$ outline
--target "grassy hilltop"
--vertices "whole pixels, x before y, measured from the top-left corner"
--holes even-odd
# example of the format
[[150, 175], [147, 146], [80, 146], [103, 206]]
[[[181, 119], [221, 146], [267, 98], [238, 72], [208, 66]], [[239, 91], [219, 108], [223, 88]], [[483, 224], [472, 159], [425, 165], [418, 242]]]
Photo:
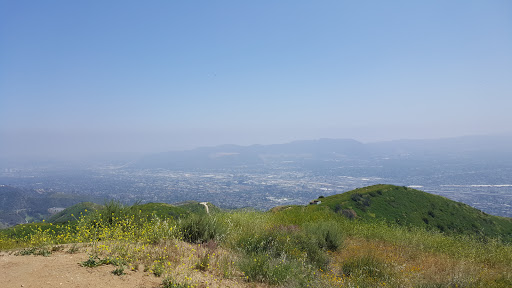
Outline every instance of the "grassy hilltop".
[[[101, 207], [85, 203], [69, 208], [52, 218], [53, 223], [44, 223], [21, 225], [0, 231], [0, 249], [16, 251], [19, 255], [34, 254], [47, 256], [57, 250], [86, 252], [90, 257], [82, 260], [82, 266], [112, 265], [112, 274], [121, 275], [128, 271], [153, 274], [162, 278], [162, 287], [423, 287], [512, 287], [512, 247], [510, 243], [510, 219], [487, 215], [466, 205], [413, 189], [388, 185], [377, 185], [318, 199], [321, 203], [317, 205], [277, 207], [266, 212], [242, 210], [224, 211], [208, 203], [209, 215], [203, 205], [197, 202], [187, 202], [176, 205], [154, 203], [125, 207], [113, 202]], [[73, 219], [64, 224], [63, 219]]]
[[391, 185], [374, 185], [319, 199], [319, 206], [327, 206], [332, 210], [350, 217], [354, 217], [369, 220], [375, 219], [379, 220], [383, 219], [390, 223], [406, 226], [422, 227], [428, 230], [435, 230], [454, 235], [458, 234], [479, 235], [512, 239], [512, 219], [508, 218], [489, 215], [468, 205], [447, 199], [447, 198], [410, 188]]

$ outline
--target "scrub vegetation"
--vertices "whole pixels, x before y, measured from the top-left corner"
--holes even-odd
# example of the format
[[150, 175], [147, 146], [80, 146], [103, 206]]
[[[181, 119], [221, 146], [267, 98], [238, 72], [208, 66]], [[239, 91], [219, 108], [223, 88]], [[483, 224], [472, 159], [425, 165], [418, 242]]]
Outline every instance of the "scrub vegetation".
[[320, 206], [326, 206], [335, 212], [346, 215], [351, 214], [355, 217], [371, 221], [377, 219], [402, 226], [417, 227], [422, 227], [428, 230], [435, 230], [446, 234], [455, 235], [461, 234], [486, 237], [497, 237], [508, 240], [512, 239], [512, 219], [490, 215], [460, 202], [453, 201], [441, 196], [431, 194], [410, 188], [390, 185], [376, 185], [368, 187], [360, 188], [341, 194], [325, 197], [321, 201]]
[[[127, 207], [112, 202], [91, 212], [83, 210], [79, 215], [68, 215], [74, 220], [63, 223], [44, 223], [21, 225], [0, 231], [0, 249], [23, 255], [50, 256], [53, 251], [63, 250], [74, 254], [78, 248], [90, 255], [81, 263], [85, 268], [111, 264], [113, 275], [122, 275], [128, 270], [150, 273], [162, 278], [162, 287], [410, 287], [512, 287], [512, 249], [509, 231], [502, 227], [485, 234], [486, 225], [477, 234], [471, 225], [461, 224], [454, 229], [448, 229], [450, 219], [452, 203], [444, 198], [435, 198], [435, 202], [426, 202], [424, 211], [418, 210], [418, 222], [400, 201], [398, 193], [406, 193], [418, 202], [425, 192], [388, 185], [377, 185], [333, 196], [322, 197], [320, 205], [278, 207], [266, 212], [248, 210], [222, 211], [209, 203], [210, 213], [206, 213], [202, 204], [189, 202], [181, 206], [154, 203]], [[438, 221], [447, 227], [443, 230], [427, 226], [421, 218], [428, 214], [430, 208]], [[396, 202], [401, 213], [385, 207], [378, 198], [384, 199], [382, 203]], [[496, 223], [493, 227], [501, 227], [497, 219], [483, 214], [481, 219], [490, 219]], [[462, 204], [454, 204], [453, 209], [468, 209]], [[349, 209], [356, 213], [356, 217], [347, 217]], [[405, 215], [404, 220], [395, 221], [396, 215]], [[380, 216], [381, 211], [386, 211], [390, 217]]]

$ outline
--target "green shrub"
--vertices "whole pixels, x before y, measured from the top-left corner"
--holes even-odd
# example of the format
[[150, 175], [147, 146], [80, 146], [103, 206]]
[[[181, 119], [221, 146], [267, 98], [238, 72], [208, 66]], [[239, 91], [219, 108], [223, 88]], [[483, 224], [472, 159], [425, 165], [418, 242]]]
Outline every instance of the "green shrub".
[[92, 257], [92, 255], [89, 259], [80, 263], [82, 267], [88, 267], [90, 268], [100, 266], [108, 263], [106, 261], [105, 259], [101, 259], [98, 257]]
[[[328, 263], [328, 258], [326, 254], [320, 246], [325, 245], [325, 236], [319, 237], [321, 240], [318, 240], [307, 233], [297, 225], [279, 225], [263, 231], [244, 235], [240, 237], [237, 245], [245, 254], [253, 256], [255, 255], [264, 254], [274, 258], [290, 257], [296, 260], [307, 260], [309, 264], [321, 268], [325, 268]], [[331, 241], [330, 235], [328, 238]]]
[[34, 247], [30, 248], [27, 248], [19, 251], [14, 254], [18, 256], [34, 255], [38, 255], [42, 256], [47, 257], [51, 255], [52, 251], [50, 250], [46, 247]]
[[341, 212], [343, 209], [342, 205], [339, 203], [337, 203], [334, 207], [334, 212], [337, 213], [341, 213]]
[[343, 209], [340, 211], [342, 215], [351, 220], [353, 220], [357, 218], [357, 213], [352, 209]]
[[356, 278], [368, 278], [375, 279], [381, 281], [387, 281], [390, 277], [390, 272], [388, 268], [385, 263], [381, 260], [372, 255], [366, 255], [361, 257], [355, 258], [343, 263], [342, 267], [342, 271], [344, 275], [349, 277]]
[[164, 264], [160, 263], [161, 262], [156, 262], [151, 268], [152, 273], [157, 277], [158, 277], [162, 276], [165, 271], [165, 267]]
[[191, 243], [205, 243], [211, 240], [215, 240], [221, 237], [221, 228], [218, 224], [216, 218], [208, 215], [192, 215], [187, 218], [180, 220], [179, 225], [179, 230], [182, 236], [184, 241]]
[[310, 237], [315, 241], [319, 248], [324, 250], [335, 251], [342, 246], [343, 242], [343, 237], [341, 229], [334, 221], [318, 221], [320, 222], [309, 223], [305, 224], [304, 227], [308, 237]]
[[240, 269], [246, 277], [248, 281], [261, 282], [268, 283], [272, 285], [281, 285], [287, 282], [292, 275], [295, 267], [290, 261], [286, 261], [282, 259], [277, 259], [265, 254], [258, 254], [245, 257], [239, 264]]
[[88, 260], [81, 262], [81, 266], [90, 268], [99, 266], [104, 265], [112, 265], [122, 267], [128, 263], [124, 260], [117, 258], [111, 258], [109, 257], [102, 259], [97, 256], [90, 256]]
[[163, 239], [176, 238], [177, 232], [173, 219], [161, 220], [153, 214], [144, 214], [136, 205], [124, 208], [119, 204], [113, 203], [107, 204], [105, 209], [99, 210], [83, 218], [79, 219], [74, 237], [81, 242], [113, 241], [147, 243], [158, 243]]
[[302, 232], [302, 236], [297, 238], [294, 244], [294, 250], [292, 250], [292, 254], [295, 251], [299, 251], [302, 253], [302, 257], [305, 257], [305, 260], [307, 260], [308, 264], [316, 267], [322, 269], [326, 269], [329, 262], [329, 258], [326, 252], [321, 249], [315, 239], [309, 237], [310, 235], [303, 233]]
[[104, 259], [106, 265], [107, 264], [108, 264], [116, 266], [123, 266], [127, 264], [126, 260], [119, 258], [108, 257]]
[[261, 231], [263, 232], [252, 234], [244, 235], [239, 239], [238, 246], [245, 253], [249, 255], [258, 254], [269, 254], [275, 257], [280, 257], [284, 252], [286, 243], [280, 243], [278, 237], [277, 233], [270, 231]]
[[[99, 230], [117, 226], [123, 227], [123, 225], [118, 225], [124, 221], [126, 224], [127, 219], [134, 220], [138, 221], [130, 221], [130, 226], [140, 226], [139, 223], [142, 221], [137, 217], [139, 213], [135, 213], [134, 206], [129, 207], [125, 207], [120, 203], [115, 201], [111, 201], [106, 203], [103, 209], [98, 210], [92, 213], [87, 217], [83, 217], [78, 220], [78, 230], [81, 231], [87, 230], [88, 231], [97, 231]], [[98, 239], [89, 239], [94, 241], [99, 240], [105, 240], [101, 237], [95, 237]]]
[[125, 275], [126, 273], [124, 271], [124, 267], [120, 266], [122, 267], [119, 267], [113, 270], [112, 273], [113, 274], [117, 276]]
[[186, 282], [181, 282], [181, 283], [177, 281], [171, 277], [166, 277], [162, 282], [162, 287], [165, 288], [186, 288], [193, 287], [192, 285]]

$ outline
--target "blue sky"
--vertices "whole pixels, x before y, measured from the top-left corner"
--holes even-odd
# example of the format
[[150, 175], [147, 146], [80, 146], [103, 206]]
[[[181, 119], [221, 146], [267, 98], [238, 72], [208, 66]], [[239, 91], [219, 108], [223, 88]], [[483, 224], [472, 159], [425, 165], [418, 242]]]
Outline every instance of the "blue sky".
[[109, 152], [153, 152], [229, 143], [244, 145], [278, 143], [301, 139], [330, 138], [353, 138], [364, 142], [408, 138], [429, 138], [511, 132], [512, 117], [512, 1], [136, 1], [1, 1], [0, 7], [0, 155], [42, 155], [51, 156]]

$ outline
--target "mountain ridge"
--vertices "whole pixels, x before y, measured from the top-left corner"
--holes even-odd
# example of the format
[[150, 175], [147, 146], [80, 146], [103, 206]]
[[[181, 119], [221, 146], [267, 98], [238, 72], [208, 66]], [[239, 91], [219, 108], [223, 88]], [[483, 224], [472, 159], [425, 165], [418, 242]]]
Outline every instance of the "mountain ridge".
[[377, 159], [388, 157], [398, 157], [402, 159], [427, 159], [433, 156], [460, 157], [465, 158], [471, 157], [480, 158], [485, 157], [503, 161], [512, 161], [512, 135], [504, 134], [505, 135], [469, 136], [436, 139], [396, 140], [365, 143], [352, 139], [344, 139], [322, 138], [314, 140], [300, 140], [282, 144], [254, 145], [245, 146], [228, 144], [216, 146], [202, 147], [189, 150], [163, 152], [145, 155], [130, 165], [134, 168], [174, 168], [178, 169], [193, 168], [220, 168], [253, 165], [262, 165], [270, 159], [288, 159], [307, 158], [320, 160], [335, 159], [356, 159], [360, 160]]

